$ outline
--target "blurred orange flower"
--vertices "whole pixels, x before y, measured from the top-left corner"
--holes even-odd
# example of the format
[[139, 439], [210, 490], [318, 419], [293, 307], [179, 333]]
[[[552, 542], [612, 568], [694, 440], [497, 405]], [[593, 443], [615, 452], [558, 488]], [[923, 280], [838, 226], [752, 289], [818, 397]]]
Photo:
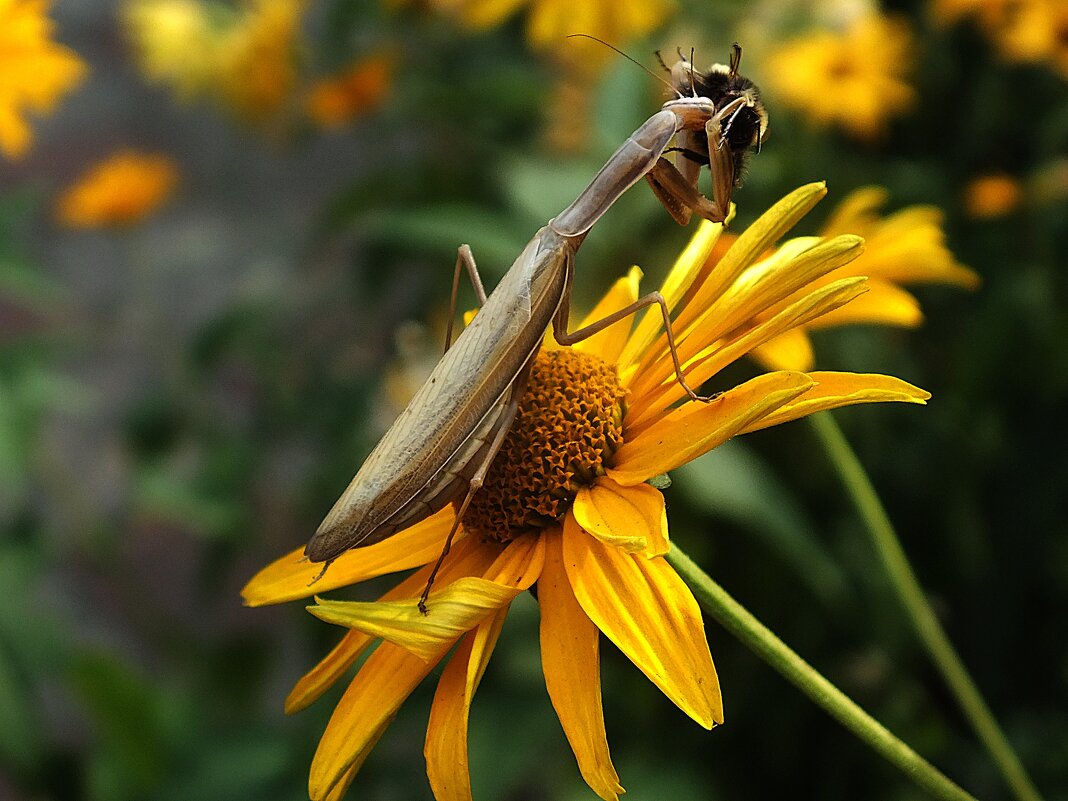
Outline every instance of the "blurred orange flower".
[[1005, 173], [996, 173], [974, 178], [964, 189], [963, 205], [966, 213], [973, 218], [985, 219], [1007, 215], [1017, 208], [1024, 194], [1019, 181]]
[[171, 195], [178, 179], [178, 170], [173, 160], [166, 156], [146, 154], [128, 150], [120, 152], [92, 167], [60, 196], [56, 205], [56, 217], [62, 224], [76, 228], [117, 227], [135, 224], [153, 212]]
[[838, 125], [856, 137], [871, 140], [882, 135], [890, 118], [907, 112], [915, 103], [916, 92], [906, 79], [911, 70], [915, 46], [910, 28], [904, 20], [880, 15], [868, 15], [860, 18], [842, 32], [820, 31], [783, 43], [768, 56], [764, 70], [766, 87], [784, 104], [798, 110], [819, 126]]
[[336, 128], [373, 109], [380, 104], [391, 87], [393, 66], [393, 58], [383, 54], [376, 54], [356, 62], [338, 75], [318, 81], [310, 89], [307, 101], [308, 114], [315, 123], [324, 128]]
[[0, 152], [12, 159], [25, 155], [32, 141], [32, 133], [24, 117], [29, 113], [46, 114], [51, 112], [61, 97], [69, 92], [83, 80], [87, 71], [85, 63], [70, 49], [53, 41], [54, 25], [47, 13], [51, 5], [50, 0], [0, 0]]

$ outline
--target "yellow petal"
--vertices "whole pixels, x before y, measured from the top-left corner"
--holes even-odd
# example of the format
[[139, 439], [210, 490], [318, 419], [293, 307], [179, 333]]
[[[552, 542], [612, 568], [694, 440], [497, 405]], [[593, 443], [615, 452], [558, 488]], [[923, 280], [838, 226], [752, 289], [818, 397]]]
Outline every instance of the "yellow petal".
[[444, 643], [453, 641], [494, 612], [510, 603], [520, 591], [481, 578], [466, 577], [432, 592], [427, 602], [429, 613], [424, 615], [419, 609], [416, 597], [395, 601], [352, 602], [317, 599], [317, 604], [307, 608], [313, 615], [326, 622], [348, 627], [401, 646], [427, 660], [433, 659]]
[[671, 412], [623, 444], [615, 454], [615, 467], [607, 469], [608, 476], [623, 485], [629, 487], [676, 468], [710, 450], [811, 388], [815, 383], [804, 373], [781, 371], [759, 376], [724, 393], [708, 403], [689, 403]]
[[686, 585], [662, 557], [650, 559], [607, 546], [584, 533], [569, 514], [565, 519], [563, 535], [563, 559], [568, 578], [577, 600], [585, 613], [614, 644], [683, 711], [704, 727], [709, 729], [724, 720], [718, 679], [710, 656], [699, 607]]
[[363, 652], [374, 640], [369, 636], [356, 630], [349, 630], [334, 649], [299, 680], [287, 696], [284, 706], [285, 714], [294, 714], [306, 708], [316, 700], [338, 680], [355, 662]]
[[370, 546], [349, 550], [336, 559], [318, 581], [312, 581], [322, 572], [323, 564], [305, 560], [303, 547], [299, 548], [264, 568], [251, 579], [241, 593], [247, 606], [257, 606], [282, 602], [307, 597], [388, 573], [396, 572], [425, 564], [438, 556], [454, 519], [452, 505], [387, 539]]
[[468, 757], [468, 724], [471, 701], [483, 674], [507, 613], [503, 608], [465, 636], [450, 660], [439, 681], [432, 705], [424, 749], [428, 778], [436, 801], [472, 801]]
[[845, 305], [824, 314], [810, 323], [812, 330], [852, 324], [874, 324], [904, 327], [916, 327], [922, 323], [923, 317], [918, 301], [907, 291], [891, 283], [877, 279], [869, 279], [866, 283], [867, 291], [864, 295]]
[[583, 778], [599, 797], [608, 801], [615, 801], [623, 790], [611, 761], [604, 724], [599, 667], [599, 636], [597, 628], [578, 604], [566, 574], [563, 559], [561, 531], [555, 529], [541, 535], [547, 542], [545, 566], [538, 584], [539, 605], [541, 612], [540, 638], [542, 664], [547, 690], [578, 763]]
[[648, 557], [664, 555], [669, 550], [666, 513], [663, 494], [655, 488], [645, 483], [626, 487], [620, 485], [606, 475], [598, 478], [592, 487], [584, 487], [579, 490], [572, 508], [578, 524], [592, 536], [609, 545], [620, 547], [629, 552], [642, 552]]
[[391, 643], [381, 643], [363, 665], [337, 705], [316, 750], [309, 776], [309, 797], [315, 801], [328, 797], [338, 783], [351, 778], [352, 769], [360, 764], [404, 701], [452, 646], [451, 641], [444, 644], [429, 662]]
[[[329, 654], [298, 681], [287, 697], [285, 707], [288, 715], [307, 707], [316, 700], [348, 670], [374, 638], [360, 631], [350, 630]], [[498, 557], [498, 549], [493, 546], [488, 546], [475, 538], [466, 538], [454, 544], [436, 579], [442, 586], [464, 576], [481, 575]], [[415, 597], [424, 588], [432, 567], [427, 565], [413, 574], [381, 596], [381, 600], [394, 600]]]
[[317, 799], [313, 797], [313, 801], [339, 801], [343, 799], [361, 767], [384, 733], [395, 716], [392, 716], [381, 724], [377, 732], [373, 734], [351, 765], [346, 770], [337, 781], [322, 797]]
[[899, 402], [923, 404], [930, 398], [930, 393], [897, 378], [876, 374], [862, 374], [835, 372], [813, 372], [808, 375], [818, 383], [812, 389], [763, 418], [750, 423], [742, 433], [758, 430], [802, 417], [815, 412], [851, 405], [876, 402]]
[[[631, 304], [637, 300], [642, 272], [638, 267], [632, 267], [624, 278], [617, 280], [609, 291], [580, 324], [580, 328], [590, 325]], [[628, 316], [596, 334], [574, 345], [576, 350], [598, 356], [610, 364], [614, 364], [627, 342], [633, 322], [633, 316]]]
[[[861, 277], [848, 277], [821, 286], [802, 296], [767, 319], [742, 329], [742, 333], [727, 341], [715, 343], [684, 365], [684, 372], [691, 385], [699, 386], [730, 364], [746, 355], [772, 338], [797, 326], [808, 324], [829, 312], [851, 302], [866, 291], [866, 280]], [[660, 385], [633, 398], [626, 412], [625, 427], [632, 438], [638, 436], [651, 424], [659, 420], [666, 409], [685, 396], [672, 372], [666, 375]]]
[[545, 544], [537, 534], [528, 534], [511, 541], [498, 557], [483, 573], [483, 579], [520, 591], [528, 589], [539, 578], [544, 560]]
[[827, 194], [825, 182], [815, 182], [799, 188], [780, 200], [762, 215], [742, 233], [720, 260], [705, 282], [687, 303], [678, 318], [679, 328], [686, 328], [730, 286], [745, 269], [755, 262], [784, 235]]
[[825, 224], [821, 232], [823, 236], [833, 236], [848, 233], [866, 236], [871, 225], [878, 220], [880, 209], [886, 204], [889, 194], [886, 189], [876, 186], [868, 186], [855, 189], [838, 204]]
[[815, 361], [811, 340], [803, 327], [796, 327], [786, 331], [752, 350], [750, 354], [756, 361], [769, 370], [787, 370], [804, 371], [810, 369]]

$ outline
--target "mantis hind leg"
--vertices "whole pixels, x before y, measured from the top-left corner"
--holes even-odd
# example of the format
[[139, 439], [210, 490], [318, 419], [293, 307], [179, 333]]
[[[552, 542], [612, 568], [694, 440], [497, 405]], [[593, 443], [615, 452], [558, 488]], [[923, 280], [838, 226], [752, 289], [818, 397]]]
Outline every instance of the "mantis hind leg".
[[564, 293], [561, 303], [553, 319], [553, 327], [554, 337], [559, 344], [569, 346], [586, 339], [600, 332], [623, 319], [653, 305], [657, 305], [662, 315], [666, 337], [676, 376], [676, 380], [692, 401], [709, 402], [715, 399], [720, 393], [704, 396], [700, 395], [691, 388], [685, 379], [675, 343], [669, 309], [663, 296], [658, 292], [649, 293], [623, 308], [573, 332], [567, 330], [569, 314], [571, 279], [573, 272], [569, 263]]
[[496, 431], [481, 463], [469, 480], [468, 490], [457, 510], [456, 515], [439, 556], [432, 569], [417, 606], [424, 616], [430, 613], [427, 602], [435, 579], [450, 549], [464, 515], [474, 496], [482, 486], [489, 468], [504, 442], [507, 435], [511, 428], [518, 410], [518, 401], [525, 389], [533, 360], [533, 355], [514, 382], [510, 399], [502, 415]]
[[445, 340], [444, 352], [448, 351], [451, 346], [453, 325], [456, 314], [461, 269], [465, 267], [480, 307], [485, 304], [487, 297], [471, 248], [468, 244], [463, 244], [458, 247], [457, 258], [455, 266], [451, 292], [448, 322]]

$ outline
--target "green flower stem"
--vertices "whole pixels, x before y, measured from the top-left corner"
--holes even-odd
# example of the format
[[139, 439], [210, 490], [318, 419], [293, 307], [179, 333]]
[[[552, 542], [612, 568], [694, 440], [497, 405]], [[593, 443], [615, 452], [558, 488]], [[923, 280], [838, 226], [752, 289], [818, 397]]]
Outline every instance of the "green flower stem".
[[829, 413], [819, 413], [808, 418], [860, 513], [875, 549], [879, 554], [892, 585], [925, 646], [971, 725], [986, 748], [1017, 801], [1041, 801], [1041, 797], [953, 647], [930, 605], [910, 565], [888, 516], [865, 471], [837, 423]]
[[673, 544], [667, 559], [690, 587], [700, 604], [708, 613], [752, 650], [854, 734], [936, 798], [948, 801], [975, 801], [974, 797], [962, 789], [892, 734], [794, 652], [697, 566], [677, 545]]

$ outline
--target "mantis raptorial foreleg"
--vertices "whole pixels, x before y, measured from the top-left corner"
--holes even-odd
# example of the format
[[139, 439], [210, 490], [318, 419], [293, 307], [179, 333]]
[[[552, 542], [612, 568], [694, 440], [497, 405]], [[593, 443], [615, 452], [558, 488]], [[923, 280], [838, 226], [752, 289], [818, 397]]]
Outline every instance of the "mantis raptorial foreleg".
[[457, 309], [457, 304], [459, 284], [462, 266], [466, 269], [480, 307], [485, 304], [487, 297], [471, 248], [468, 244], [463, 244], [458, 247], [457, 259], [454, 270], [451, 293], [447, 328], [445, 340], [444, 352], [448, 352], [452, 342], [452, 332]]

